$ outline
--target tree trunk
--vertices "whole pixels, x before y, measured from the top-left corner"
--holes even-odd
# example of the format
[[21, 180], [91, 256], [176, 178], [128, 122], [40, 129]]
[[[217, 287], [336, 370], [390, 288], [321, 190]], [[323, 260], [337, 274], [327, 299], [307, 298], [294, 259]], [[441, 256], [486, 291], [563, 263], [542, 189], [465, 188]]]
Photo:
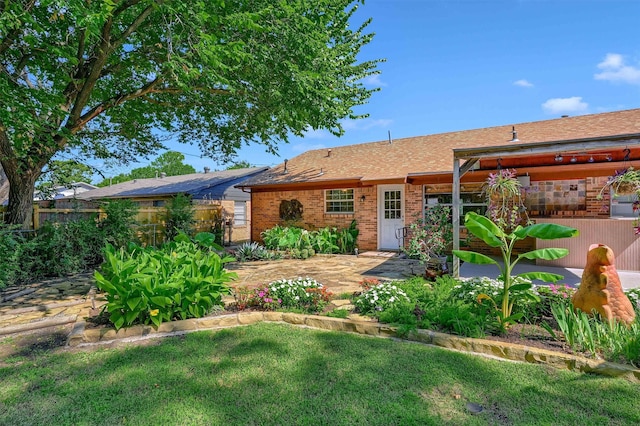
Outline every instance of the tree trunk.
[[40, 173], [31, 173], [25, 173], [20, 176], [10, 173], [6, 173], [10, 185], [9, 190], [8, 210], [5, 219], [6, 223], [21, 225], [23, 229], [30, 229], [32, 222], [32, 213], [34, 189], [35, 183]]

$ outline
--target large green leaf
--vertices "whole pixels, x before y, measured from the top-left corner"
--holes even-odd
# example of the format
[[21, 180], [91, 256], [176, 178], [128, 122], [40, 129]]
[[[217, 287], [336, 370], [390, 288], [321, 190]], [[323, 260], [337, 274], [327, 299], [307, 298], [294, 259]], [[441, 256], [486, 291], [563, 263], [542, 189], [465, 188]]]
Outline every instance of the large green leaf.
[[529, 272], [525, 273], [522, 273], [515, 276], [525, 278], [531, 280], [540, 280], [546, 282], [550, 282], [554, 283], [560, 280], [564, 279], [564, 276], [557, 274], [550, 273], [546, 272]]
[[519, 284], [515, 284], [510, 286], [509, 290], [512, 291], [522, 291], [531, 289], [533, 285], [530, 283], [521, 283]]
[[543, 248], [524, 253], [517, 256], [520, 258], [524, 258], [532, 260], [536, 259], [551, 260], [562, 258], [568, 255], [569, 250], [565, 248]]
[[518, 230], [514, 234], [520, 239], [530, 237], [547, 240], [552, 239], [567, 238], [576, 236], [580, 233], [577, 229], [561, 225], [549, 223], [541, 223], [528, 226]]
[[462, 260], [466, 262], [477, 264], [492, 264], [499, 265], [496, 261], [490, 257], [480, 253], [469, 251], [457, 250], [453, 250], [453, 254]]
[[142, 299], [141, 297], [133, 297], [128, 299], [127, 299], [126, 303], [130, 310], [131, 308], [132, 312], [138, 305]]
[[484, 241], [488, 245], [492, 247], [499, 247], [503, 245], [503, 242], [501, 238], [505, 236], [504, 232], [494, 223], [486, 217], [473, 212], [470, 212], [465, 215], [465, 226], [471, 233]]

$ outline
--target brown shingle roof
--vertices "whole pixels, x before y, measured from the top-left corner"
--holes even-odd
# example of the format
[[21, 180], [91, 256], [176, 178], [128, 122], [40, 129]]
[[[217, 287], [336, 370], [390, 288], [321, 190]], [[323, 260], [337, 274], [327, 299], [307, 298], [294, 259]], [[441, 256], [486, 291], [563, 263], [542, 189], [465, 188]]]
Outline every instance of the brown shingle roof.
[[[256, 186], [336, 181], [343, 180], [374, 180], [399, 179], [413, 173], [448, 173], [452, 172], [453, 156], [453, 149], [482, 147], [568, 140], [640, 133], [640, 109], [629, 110], [532, 122], [511, 124], [494, 127], [398, 139], [391, 141], [383, 141], [308, 151], [288, 161], [285, 175], [283, 163], [245, 182], [242, 186]], [[519, 142], [512, 142], [512, 126], [515, 126]]]

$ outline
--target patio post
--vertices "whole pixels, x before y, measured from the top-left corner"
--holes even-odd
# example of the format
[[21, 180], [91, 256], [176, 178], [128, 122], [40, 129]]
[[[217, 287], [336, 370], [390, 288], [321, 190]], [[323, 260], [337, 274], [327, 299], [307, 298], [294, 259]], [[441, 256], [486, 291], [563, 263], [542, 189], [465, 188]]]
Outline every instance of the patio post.
[[[460, 160], [454, 156], [453, 172], [452, 205], [452, 216], [453, 238], [453, 250], [459, 250], [460, 228], [459, 218], [460, 216]], [[460, 260], [455, 254], [452, 258], [452, 273], [453, 277], [458, 278], [459, 276]]]

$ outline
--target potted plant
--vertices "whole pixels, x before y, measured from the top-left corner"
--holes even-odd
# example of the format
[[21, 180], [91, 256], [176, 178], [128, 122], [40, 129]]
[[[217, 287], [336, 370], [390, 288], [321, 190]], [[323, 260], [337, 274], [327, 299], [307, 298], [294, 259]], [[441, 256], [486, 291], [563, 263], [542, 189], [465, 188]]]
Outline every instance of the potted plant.
[[512, 229], [522, 222], [526, 222], [529, 220], [523, 220], [523, 215], [527, 219], [523, 196], [524, 190], [520, 182], [518, 181], [515, 169], [502, 169], [489, 175], [483, 187], [483, 194], [485, 195], [488, 205], [488, 209], [487, 214], [495, 224], [506, 230]]
[[447, 252], [451, 247], [453, 239], [453, 230], [451, 220], [451, 210], [449, 206], [438, 204], [427, 209], [424, 218], [419, 218], [410, 225], [410, 237], [407, 247], [402, 248], [409, 258], [419, 259], [422, 264], [425, 264], [427, 278], [444, 274], [448, 272], [447, 257]]

